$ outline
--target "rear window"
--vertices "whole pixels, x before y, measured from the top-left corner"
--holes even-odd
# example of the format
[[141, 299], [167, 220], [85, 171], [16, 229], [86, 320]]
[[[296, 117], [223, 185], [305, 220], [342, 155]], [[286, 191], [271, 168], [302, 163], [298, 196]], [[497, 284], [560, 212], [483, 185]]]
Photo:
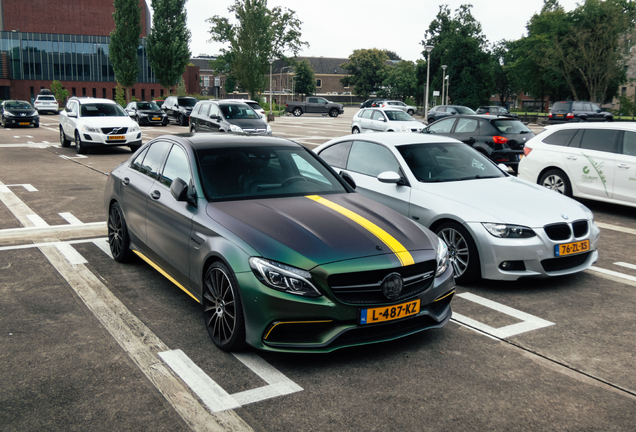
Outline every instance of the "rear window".
[[565, 130], [558, 131], [546, 137], [543, 141], [543, 143], [561, 146], [567, 146], [576, 132], [578, 130], [571, 129]]
[[496, 129], [502, 133], [506, 134], [533, 133], [530, 129], [519, 120], [508, 120], [503, 119], [499, 120], [494, 120], [491, 122]]
[[571, 103], [567, 102], [557, 102], [553, 104], [552, 111], [570, 111], [570, 109]]
[[453, 107], [455, 110], [461, 114], [477, 114], [473, 110], [467, 107]]
[[37, 99], [39, 101], [55, 101], [55, 97], [53, 96], [38, 96]]
[[198, 101], [194, 98], [178, 98], [178, 104], [179, 106], [190, 107], [194, 107]]

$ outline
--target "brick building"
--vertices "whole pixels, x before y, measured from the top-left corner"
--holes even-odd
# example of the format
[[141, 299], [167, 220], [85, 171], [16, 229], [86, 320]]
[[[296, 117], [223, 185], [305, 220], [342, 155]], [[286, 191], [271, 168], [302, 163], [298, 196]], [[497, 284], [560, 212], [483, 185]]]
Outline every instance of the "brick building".
[[[117, 83], [109, 57], [109, 35], [115, 28], [113, 16], [115, 9], [112, 0], [0, 0], [0, 99], [10, 99], [33, 100], [42, 88], [49, 88], [53, 80], [59, 80], [71, 95], [109, 98], [114, 99]], [[151, 28], [150, 10], [145, 0], [138, 0], [142, 13], [142, 31], [138, 53], [141, 71], [131, 94], [139, 100], [146, 100], [163, 97], [165, 91], [157, 81], [148, 62], [145, 39]], [[188, 68], [184, 76], [188, 93], [198, 93], [198, 68]]]

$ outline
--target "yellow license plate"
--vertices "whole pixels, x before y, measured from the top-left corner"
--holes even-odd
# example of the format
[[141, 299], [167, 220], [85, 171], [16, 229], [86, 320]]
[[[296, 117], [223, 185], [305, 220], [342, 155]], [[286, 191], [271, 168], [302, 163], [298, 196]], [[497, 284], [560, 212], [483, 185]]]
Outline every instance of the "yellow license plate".
[[119, 135], [117, 136], [110, 136], [109, 135], [108, 140], [125, 140], [125, 136], [121, 136]]
[[19, 125], [30, 125], [30, 122], [20, 122]]
[[406, 317], [414, 315], [420, 312], [420, 299], [396, 305], [376, 308], [362, 309], [360, 311], [360, 324], [368, 324], [400, 319]]
[[565, 244], [555, 245], [555, 256], [558, 257], [563, 256], [585, 252], [589, 251], [590, 246], [589, 244], [589, 240], [582, 241]]
[[153, 117], [152, 120], [154, 121], [158, 121], [162, 119], [158, 117], [157, 117]]

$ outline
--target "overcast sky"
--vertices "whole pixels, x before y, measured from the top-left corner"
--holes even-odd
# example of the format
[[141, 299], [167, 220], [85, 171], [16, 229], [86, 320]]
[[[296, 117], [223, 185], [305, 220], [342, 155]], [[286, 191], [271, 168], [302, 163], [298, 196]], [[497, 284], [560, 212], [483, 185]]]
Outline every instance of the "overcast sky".
[[[402, 59], [414, 61], [421, 58], [422, 44], [425, 32], [438, 12], [440, 4], [447, 4], [453, 13], [462, 4], [473, 4], [472, 12], [490, 43], [496, 42], [502, 39], [515, 40], [526, 34], [526, 25], [532, 15], [539, 12], [544, 0], [449, 0], [445, 1], [417, 0], [388, 1], [370, 0], [269, 0], [268, 7], [280, 6], [294, 10], [302, 23], [302, 40], [311, 44], [298, 55], [346, 58], [356, 49], [368, 49], [373, 48], [386, 49], [396, 52]], [[201, 54], [218, 55], [223, 44], [208, 43], [210, 24], [205, 20], [215, 15], [226, 16], [234, 23], [234, 17], [229, 15], [228, 7], [235, 2], [231, 0], [187, 0], [187, 25], [192, 32], [191, 51], [194, 57]], [[560, 0], [561, 5], [569, 12], [584, 0]]]

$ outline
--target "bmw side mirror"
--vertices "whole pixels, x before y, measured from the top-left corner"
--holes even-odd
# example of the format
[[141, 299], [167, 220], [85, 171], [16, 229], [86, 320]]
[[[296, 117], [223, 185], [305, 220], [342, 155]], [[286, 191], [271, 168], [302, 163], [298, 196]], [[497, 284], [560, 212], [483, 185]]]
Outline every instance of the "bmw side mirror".
[[339, 174], [351, 188], [355, 190], [356, 188], [356, 184], [353, 178], [347, 173], [341, 170]]
[[400, 182], [401, 178], [401, 177], [398, 173], [391, 171], [387, 171], [380, 173], [377, 177], [378, 180], [383, 183], [396, 184]]
[[171, 194], [177, 201], [181, 202], [187, 200], [188, 190], [188, 185], [180, 177], [176, 177], [172, 182], [170, 189]]
[[501, 163], [497, 165], [499, 169], [506, 173], [510, 172], [510, 168], [506, 165], [502, 163]]

